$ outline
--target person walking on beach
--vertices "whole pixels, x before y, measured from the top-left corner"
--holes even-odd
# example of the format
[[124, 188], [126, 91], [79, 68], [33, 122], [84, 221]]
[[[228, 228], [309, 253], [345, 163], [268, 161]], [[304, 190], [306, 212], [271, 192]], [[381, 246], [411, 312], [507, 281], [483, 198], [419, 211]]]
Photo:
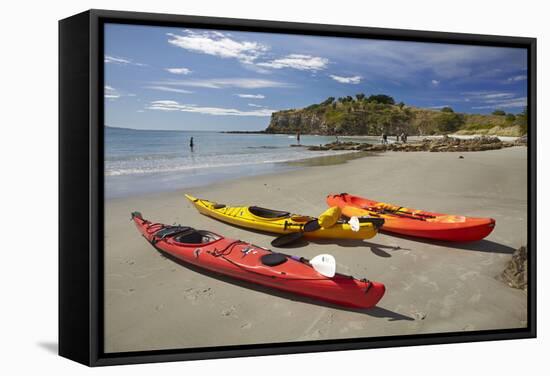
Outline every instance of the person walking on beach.
[[300, 132], [298, 132], [296, 136], [296, 139], [299, 146], [300, 144]]
[[407, 134], [403, 132], [401, 135], [401, 141], [404, 143], [408, 142], [407, 141]]
[[190, 139], [189, 147], [190, 146], [191, 151], [193, 151], [194, 145], [194, 140], [192, 136]]
[[387, 135], [384, 131], [384, 133], [382, 133], [381, 140], [382, 144], [386, 144], [388, 143], [387, 140]]

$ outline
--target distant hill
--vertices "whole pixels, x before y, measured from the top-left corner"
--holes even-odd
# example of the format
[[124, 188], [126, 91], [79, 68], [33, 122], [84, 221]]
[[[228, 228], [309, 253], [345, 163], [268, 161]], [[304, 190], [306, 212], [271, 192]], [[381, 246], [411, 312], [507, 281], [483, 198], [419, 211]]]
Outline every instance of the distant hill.
[[308, 134], [331, 135], [380, 135], [384, 133], [391, 135], [400, 134], [404, 132], [410, 135], [430, 135], [454, 133], [520, 136], [526, 133], [527, 127], [525, 112], [515, 115], [497, 111], [490, 115], [455, 113], [449, 106], [440, 110], [419, 108], [405, 105], [404, 103], [396, 103], [392, 97], [383, 94], [367, 96], [359, 94], [354, 97], [350, 96], [336, 99], [331, 97], [319, 104], [314, 104], [302, 109], [292, 109], [273, 112], [269, 126], [265, 129], [266, 133]]

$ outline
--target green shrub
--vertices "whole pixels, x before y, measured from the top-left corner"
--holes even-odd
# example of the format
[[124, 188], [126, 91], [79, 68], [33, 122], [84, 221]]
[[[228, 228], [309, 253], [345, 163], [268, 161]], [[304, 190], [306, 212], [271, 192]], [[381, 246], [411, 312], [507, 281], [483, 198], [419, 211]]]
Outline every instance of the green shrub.
[[449, 112], [443, 112], [437, 116], [435, 120], [438, 128], [441, 132], [447, 133], [451, 133], [456, 131], [464, 124], [465, 120], [463, 115]]

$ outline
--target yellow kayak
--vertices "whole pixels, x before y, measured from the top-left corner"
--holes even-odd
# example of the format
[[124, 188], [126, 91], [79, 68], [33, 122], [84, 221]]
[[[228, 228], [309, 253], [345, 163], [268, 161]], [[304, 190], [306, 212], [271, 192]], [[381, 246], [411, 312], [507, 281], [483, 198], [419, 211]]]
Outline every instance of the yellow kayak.
[[309, 232], [304, 232], [304, 227], [307, 223], [317, 220], [317, 218], [301, 215], [292, 214], [288, 212], [267, 209], [255, 206], [232, 207], [206, 200], [196, 198], [187, 194], [186, 197], [195, 207], [200, 213], [230, 224], [246, 228], [273, 233], [284, 234], [299, 232], [303, 232], [305, 238], [316, 239], [322, 238], [331, 239], [369, 239], [376, 235], [379, 227], [372, 223], [359, 223], [358, 231], [353, 231], [351, 225], [340, 220], [330, 223], [332, 226], [325, 228], [321, 226], [316, 230]]

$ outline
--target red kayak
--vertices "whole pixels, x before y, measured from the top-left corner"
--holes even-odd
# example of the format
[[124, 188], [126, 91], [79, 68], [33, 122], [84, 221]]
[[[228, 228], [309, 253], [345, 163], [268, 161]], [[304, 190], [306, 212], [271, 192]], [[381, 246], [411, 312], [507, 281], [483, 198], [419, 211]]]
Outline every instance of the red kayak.
[[429, 239], [458, 242], [478, 241], [489, 235], [495, 227], [495, 220], [491, 218], [479, 218], [430, 212], [402, 207], [395, 205], [371, 200], [358, 196], [344, 193], [326, 196], [328, 206], [339, 206], [342, 210], [342, 214], [348, 217], [354, 217], [370, 216], [379, 217], [385, 220], [381, 230], [404, 235]]
[[374, 307], [385, 293], [385, 286], [381, 283], [369, 281], [365, 279], [359, 280], [352, 277], [336, 273], [333, 277], [326, 277], [315, 270], [307, 260], [274, 252], [239, 240], [225, 238], [212, 232], [180, 226], [171, 226], [144, 220], [139, 212], [133, 212], [132, 218], [141, 234], [156, 248], [185, 262], [227, 276], [265, 286], [347, 307], [362, 308]]

